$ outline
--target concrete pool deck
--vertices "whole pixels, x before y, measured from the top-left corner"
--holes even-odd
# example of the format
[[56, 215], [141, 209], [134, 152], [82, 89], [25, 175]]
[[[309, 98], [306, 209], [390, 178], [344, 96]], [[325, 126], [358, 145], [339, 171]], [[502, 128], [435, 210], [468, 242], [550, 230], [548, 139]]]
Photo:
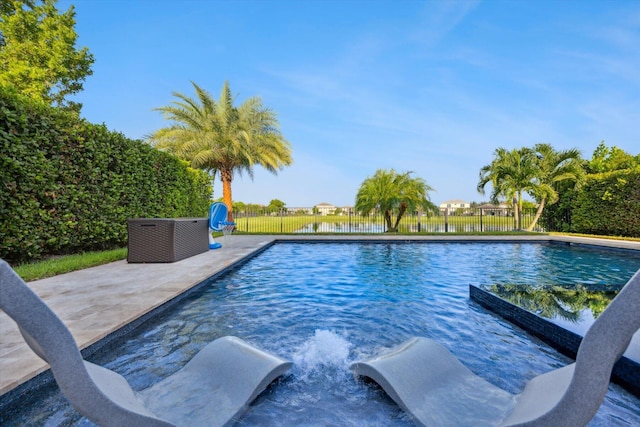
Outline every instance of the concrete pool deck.
[[[173, 263], [159, 264], [129, 264], [125, 260], [40, 280], [29, 282], [30, 288], [36, 292], [62, 320], [71, 331], [81, 349], [86, 349], [180, 295], [212, 276], [231, 268], [237, 263], [277, 241], [298, 241], [302, 242], [333, 241], [407, 242], [415, 241], [452, 242], [460, 241], [495, 242], [562, 242], [574, 244], [591, 245], [640, 251], [640, 242], [563, 236], [530, 235], [516, 236], [457, 236], [369, 235], [233, 235], [225, 242], [223, 238], [217, 239], [224, 244], [221, 249], [213, 250]], [[38, 358], [25, 343], [16, 325], [4, 312], [0, 312], [0, 397], [6, 397], [13, 390], [48, 370], [48, 365]], [[632, 344], [640, 351], [640, 343], [636, 341]]]

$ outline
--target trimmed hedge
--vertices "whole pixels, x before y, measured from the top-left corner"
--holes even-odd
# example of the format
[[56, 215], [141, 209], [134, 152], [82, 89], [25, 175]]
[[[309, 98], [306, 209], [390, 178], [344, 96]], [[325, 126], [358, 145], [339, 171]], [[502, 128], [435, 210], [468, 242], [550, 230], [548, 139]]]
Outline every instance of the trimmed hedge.
[[92, 124], [72, 113], [34, 102], [4, 88], [0, 88], [0, 256], [10, 262], [22, 262], [40, 258], [47, 255], [104, 249], [127, 245], [127, 219], [139, 217], [206, 217], [212, 191], [210, 177], [204, 172], [190, 168], [187, 163], [137, 140], [132, 140], [117, 132], [110, 131], [103, 125]]
[[640, 166], [632, 169], [626, 169], [601, 174], [589, 175], [579, 189], [571, 214], [571, 231], [579, 233], [631, 237], [640, 237]]

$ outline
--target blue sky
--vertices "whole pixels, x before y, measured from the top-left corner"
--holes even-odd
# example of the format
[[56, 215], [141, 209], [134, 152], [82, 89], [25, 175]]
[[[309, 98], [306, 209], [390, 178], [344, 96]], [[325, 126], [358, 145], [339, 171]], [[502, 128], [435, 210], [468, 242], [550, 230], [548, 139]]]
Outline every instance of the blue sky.
[[[579, 148], [587, 159], [602, 139], [633, 154], [640, 154], [640, 1], [541, 0], [431, 1], [407, 0], [238, 0], [198, 1], [180, 0], [59, 0], [59, 11], [75, 5], [79, 46], [87, 46], [96, 58], [93, 71], [76, 100], [83, 103], [83, 117], [138, 139], [168, 124], [154, 108], [171, 104], [173, 91], [193, 95], [192, 80], [217, 97], [226, 79], [240, 104], [247, 97], [260, 96], [264, 104], [277, 112], [283, 134], [292, 146], [294, 163], [275, 176], [257, 167], [253, 181], [247, 176], [233, 178], [233, 200], [267, 205], [271, 199], [281, 199], [288, 207], [311, 206], [324, 201], [340, 206], [352, 205], [361, 182], [380, 168], [412, 171], [437, 190], [430, 197], [436, 204], [449, 199], [488, 200], [476, 191], [480, 167], [491, 162], [496, 147], [517, 148], [547, 141], [557, 149]], [[220, 182], [215, 182], [215, 197], [222, 196]]]

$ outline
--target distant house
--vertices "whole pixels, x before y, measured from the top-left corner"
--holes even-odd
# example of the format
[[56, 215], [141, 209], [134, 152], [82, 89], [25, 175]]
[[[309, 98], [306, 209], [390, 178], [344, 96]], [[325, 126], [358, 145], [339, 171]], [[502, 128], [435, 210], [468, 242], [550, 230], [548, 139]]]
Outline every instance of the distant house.
[[471, 207], [470, 203], [463, 200], [457, 199], [451, 199], [453, 200], [448, 200], [444, 202], [440, 203], [439, 207], [442, 210], [447, 208], [449, 211], [453, 211], [457, 209], [466, 209]]
[[287, 207], [287, 211], [288, 215], [303, 215], [307, 214], [310, 215], [314, 212], [312, 212], [312, 208], [304, 207]]
[[331, 215], [349, 215], [350, 212], [353, 213], [353, 206], [346, 206], [338, 207], [328, 203], [324, 202], [318, 204], [311, 208], [307, 207], [287, 207], [287, 215], [313, 215], [315, 211], [315, 213], [322, 216]]
[[327, 215], [331, 215], [335, 213], [336, 207], [337, 206], [324, 202], [323, 202], [316, 205], [315, 206], [319, 214], [323, 216]]
[[340, 215], [346, 215], [353, 214], [355, 211], [353, 206], [344, 206], [340, 208]]
[[484, 215], [501, 216], [505, 216], [509, 215], [509, 210], [511, 207], [510, 205], [504, 202], [500, 202], [498, 205], [494, 204], [488, 203], [481, 205], [476, 208], [481, 209]]

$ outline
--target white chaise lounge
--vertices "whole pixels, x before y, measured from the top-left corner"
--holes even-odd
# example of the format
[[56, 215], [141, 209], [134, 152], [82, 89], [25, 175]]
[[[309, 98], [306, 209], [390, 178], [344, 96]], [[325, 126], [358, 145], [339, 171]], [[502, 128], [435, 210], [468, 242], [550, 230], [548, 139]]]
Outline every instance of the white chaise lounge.
[[266, 353], [235, 337], [224, 337], [216, 340], [206, 346], [178, 372], [147, 389], [140, 392], [133, 391], [125, 379], [117, 373], [83, 360], [74, 338], [65, 325], [10, 267], [4, 260], [0, 260], [0, 307], [17, 323], [24, 338], [33, 351], [50, 365], [55, 379], [62, 392], [79, 413], [101, 426], [123, 427], [128, 426], [224, 426], [236, 421], [249, 404], [272, 382], [290, 368], [291, 363]]
[[456, 359], [449, 351], [435, 341], [424, 338], [413, 338], [386, 354], [352, 364], [351, 369], [358, 375], [368, 377], [377, 382], [394, 401], [415, 419], [420, 426], [585, 426], [597, 412], [607, 391], [613, 366], [627, 348], [634, 333], [640, 329], [640, 269], [592, 325], [581, 342], [575, 363], [535, 377], [527, 383], [522, 393], [514, 396], [477, 376]]

